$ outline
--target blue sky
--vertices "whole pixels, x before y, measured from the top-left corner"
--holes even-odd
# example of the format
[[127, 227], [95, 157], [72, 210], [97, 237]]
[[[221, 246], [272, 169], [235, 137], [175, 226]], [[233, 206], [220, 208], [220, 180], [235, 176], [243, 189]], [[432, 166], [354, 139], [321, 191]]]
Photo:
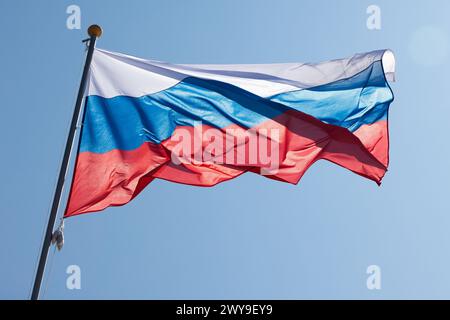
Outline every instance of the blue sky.
[[[212, 188], [198, 188], [159, 181], [153, 183], [127, 206], [67, 219], [65, 231], [66, 243], [61, 252], [51, 251], [42, 293], [44, 299], [219, 299], [402, 298], [450, 298], [450, 247], [448, 187], [450, 176], [447, 132], [450, 108], [444, 94], [448, 91], [450, 22], [448, 1], [333, 1], [329, 0], [217, 1], [5, 1], [0, 1], [1, 127], [0, 241], [0, 299], [28, 299], [30, 292], [84, 60], [82, 40], [89, 24], [101, 24], [105, 32], [97, 47], [143, 57], [179, 63], [232, 63], [313, 62], [350, 56], [354, 53], [389, 48], [395, 52], [397, 60], [397, 82], [392, 85], [396, 98], [390, 109], [391, 165], [381, 187], [329, 162], [316, 162], [296, 187], [249, 174]], [[382, 273], [382, 290], [368, 290], [366, 286], [366, 267], [379, 265]], [[81, 290], [67, 290], [66, 285], [66, 267], [77, 264], [81, 269]], [[82, 30], [68, 30], [66, 8], [72, 4], [81, 6]], [[381, 30], [368, 30], [366, 9], [371, 3], [381, 7]]]

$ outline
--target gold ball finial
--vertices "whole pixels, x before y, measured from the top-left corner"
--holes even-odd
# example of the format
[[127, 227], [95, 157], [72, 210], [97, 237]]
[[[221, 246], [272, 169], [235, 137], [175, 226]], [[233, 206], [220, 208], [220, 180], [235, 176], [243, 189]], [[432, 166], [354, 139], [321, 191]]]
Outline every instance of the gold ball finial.
[[97, 38], [101, 37], [102, 33], [102, 29], [99, 25], [93, 24], [95, 25], [91, 25], [88, 29], [88, 35], [91, 37], [97, 37]]

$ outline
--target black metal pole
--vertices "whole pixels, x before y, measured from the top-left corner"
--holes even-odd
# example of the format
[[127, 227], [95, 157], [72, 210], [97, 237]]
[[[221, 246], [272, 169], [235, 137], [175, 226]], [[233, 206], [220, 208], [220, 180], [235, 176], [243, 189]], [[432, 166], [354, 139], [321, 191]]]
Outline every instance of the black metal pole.
[[89, 37], [89, 46], [80, 85], [68, 135], [63, 158], [60, 170], [52, 205], [48, 223], [43, 243], [42, 249], [31, 296], [31, 300], [38, 300], [49, 249], [50, 248], [54, 225], [56, 220], [68, 167], [72, 148], [76, 131], [76, 128], [82, 105], [88, 74], [94, 51], [96, 39], [101, 36], [102, 31], [100, 27], [96, 25], [91, 25], [88, 30]]

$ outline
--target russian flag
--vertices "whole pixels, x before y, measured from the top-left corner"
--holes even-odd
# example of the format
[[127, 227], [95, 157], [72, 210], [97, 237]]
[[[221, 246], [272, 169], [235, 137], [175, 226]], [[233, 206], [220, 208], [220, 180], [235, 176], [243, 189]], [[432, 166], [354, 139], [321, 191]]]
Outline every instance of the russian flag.
[[153, 179], [163, 179], [174, 182], [207, 187], [232, 179], [248, 171], [281, 181], [297, 184], [307, 169], [317, 160], [324, 159], [332, 162], [380, 184], [388, 165], [388, 108], [393, 99], [393, 93], [388, 83], [394, 78], [395, 60], [391, 51], [383, 50], [354, 55], [350, 58], [329, 61], [317, 64], [301, 63], [234, 65], [182, 65], [142, 59], [122, 54], [96, 49], [92, 60], [86, 97], [78, 152], [65, 217], [102, 210], [108, 207], [126, 204], [140, 193]]

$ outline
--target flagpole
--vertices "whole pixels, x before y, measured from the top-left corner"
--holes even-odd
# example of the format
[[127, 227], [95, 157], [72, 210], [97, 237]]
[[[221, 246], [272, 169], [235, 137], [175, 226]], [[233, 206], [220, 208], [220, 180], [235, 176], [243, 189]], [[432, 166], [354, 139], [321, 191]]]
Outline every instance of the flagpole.
[[76, 128], [80, 113], [85, 91], [86, 84], [97, 38], [101, 36], [102, 30], [100, 26], [96, 25], [91, 25], [88, 29], [89, 40], [89, 45], [82, 76], [80, 85], [68, 135], [64, 153], [52, 205], [48, 223], [44, 239], [41, 253], [33, 287], [31, 298], [31, 300], [38, 300], [45, 269], [46, 262], [51, 242], [54, 227], [60, 203], [64, 185], [65, 179], [67, 173], [70, 157], [76, 131]]

